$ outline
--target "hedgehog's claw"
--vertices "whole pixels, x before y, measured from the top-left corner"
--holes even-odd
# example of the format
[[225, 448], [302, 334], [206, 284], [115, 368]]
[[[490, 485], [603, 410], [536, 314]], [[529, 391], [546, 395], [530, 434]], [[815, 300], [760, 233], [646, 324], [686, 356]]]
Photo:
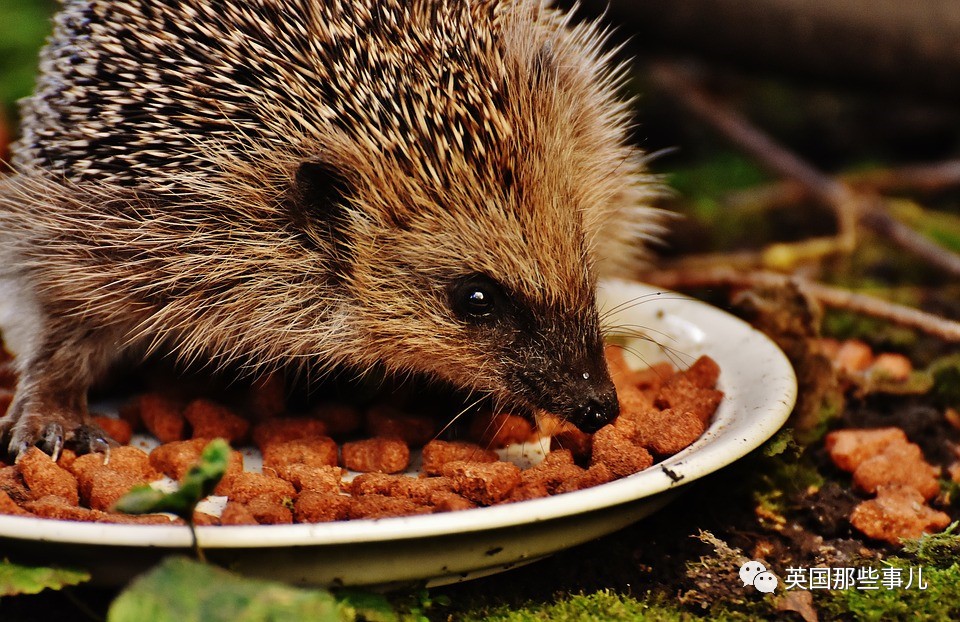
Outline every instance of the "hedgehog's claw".
[[104, 430], [95, 424], [90, 423], [80, 425], [73, 431], [71, 443], [70, 444], [78, 454], [95, 453], [100, 453], [104, 454], [104, 464], [109, 464], [111, 448], [120, 445], [116, 441], [109, 436]]
[[57, 422], [53, 422], [44, 427], [42, 437], [38, 445], [45, 453], [49, 454], [53, 461], [56, 461], [59, 457], [63, 448], [64, 442], [64, 429], [62, 425]]

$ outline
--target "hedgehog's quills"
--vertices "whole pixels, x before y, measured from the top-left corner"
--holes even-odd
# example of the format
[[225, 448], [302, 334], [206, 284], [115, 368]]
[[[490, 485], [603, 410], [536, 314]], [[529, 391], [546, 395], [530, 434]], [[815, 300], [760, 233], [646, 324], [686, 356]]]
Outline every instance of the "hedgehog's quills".
[[594, 290], [598, 273], [629, 265], [657, 220], [642, 205], [651, 188], [639, 151], [627, 145], [629, 107], [617, 94], [624, 68], [613, 66], [596, 25], [570, 25], [567, 16], [534, 0], [329, 0], [231, 0], [215, 3], [65, 1], [43, 56], [37, 91], [23, 105], [22, 137], [13, 150], [16, 174], [0, 184], [0, 287], [7, 301], [5, 335], [18, 353], [21, 382], [0, 430], [13, 455], [34, 444], [55, 452], [62, 441], [81, 438], [81, 450], [103, 448], [104, 439], [84, 431], [87, 387], [120, 355], [167, 351], [184, 360], [244, 363], [260, 371], [294, 362], [324, 370], [334, 365], [422, 373], [493, 396], [502, 404], [553, 411], [592, 431], [617, 415], [617, 399], [604, 362]]

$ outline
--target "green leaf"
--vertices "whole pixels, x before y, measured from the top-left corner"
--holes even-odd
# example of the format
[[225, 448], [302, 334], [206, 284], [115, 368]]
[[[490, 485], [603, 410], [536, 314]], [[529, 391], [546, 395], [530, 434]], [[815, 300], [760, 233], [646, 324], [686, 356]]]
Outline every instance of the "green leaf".
[[85, 571], [72, 569], [22, 566], [5, 560], [0, 563], [0, 597], [27, 594], [36, 594], [46, 589], [58, 590], [64, 587], [83, 583], [90, 580], [90, 574]]
[[239, 622], [257, 622], [297, 620], [308, 620], [312, 622], [350, 622], [354, 617], [337, 603], [333, 595], [324, 590], [295, 588], [276, 582], [244, 578], [219, 568], [178, 557], [166, 559], [156, 568], [135, 580], [111, 605], [107, 618], [108, 622]]
[[176, 491], [167, 493], [156, 490], [147, 485], [137, 486], [117, 501], [114, 507], [116, 511], [133, 514], [164, 512], [172, 513], [189, 521], [198, 502], [210, 494], [226, 472], [230, 450], [229, 444], [224, 439], [215, 439], [204, 448], [199, 462], [188, 470]]

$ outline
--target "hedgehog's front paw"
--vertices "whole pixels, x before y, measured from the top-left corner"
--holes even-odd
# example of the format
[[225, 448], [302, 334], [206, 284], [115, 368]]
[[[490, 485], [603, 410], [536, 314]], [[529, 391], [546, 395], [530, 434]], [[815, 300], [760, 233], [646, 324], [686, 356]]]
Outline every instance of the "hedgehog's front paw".
[[109, 453], [110, 447], [117, 444], [100, 427], [83, 421], [83, 415], [63, 408], [31, 408], [24, 404], [15, 401], [5, 416], [0, 419], [0, 437], [7, 440], [7, 453], [15, 459], [33, 446], [37, 446], [56, 460], [65, 446], [69, 446], [80, 454], [94, 452]]

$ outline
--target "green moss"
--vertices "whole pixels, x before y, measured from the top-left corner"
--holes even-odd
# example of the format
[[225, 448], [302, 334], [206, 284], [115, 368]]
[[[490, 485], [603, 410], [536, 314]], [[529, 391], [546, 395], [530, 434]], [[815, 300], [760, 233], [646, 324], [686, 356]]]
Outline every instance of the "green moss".
[[552, 603], [532, 603], [519, 608], [514, 608], [506, 605], [480, 612], [468, 614], [460, 619], [466, 622], [529, 622], [540, 621], [563, 622], [594, 622], [598, 620], [613, 621], [677, 622], [700, 619], [695, 616], [680, 609], [678, 605], [666, 603], [663, 599], [652, 596], [645, 601], [641, 601], [628, 596], [620, 595], [608, 590], [586, 595], [574, 595], [563, 597]]
[[[876, 590], [849, 589], [842, 591], [826, 591], [817, 593], [817, 607], [822, 614], [844, 620], [884, 622], [890, 620], [939, 621], [960, 619], [960, 565], [956, 561], [948, 567], [940, 568], [920, 564], [902, 559], [894, 558], [887, 561], [890, 566], [902, 568], [902, 576], [905, 582], [912, 567], [914, 574], [914, 585], [910, 588], [887, 589], [883, 587]], [[927, 589], [918, 589], [916, 572], [922, 568], [922, 579]]]

